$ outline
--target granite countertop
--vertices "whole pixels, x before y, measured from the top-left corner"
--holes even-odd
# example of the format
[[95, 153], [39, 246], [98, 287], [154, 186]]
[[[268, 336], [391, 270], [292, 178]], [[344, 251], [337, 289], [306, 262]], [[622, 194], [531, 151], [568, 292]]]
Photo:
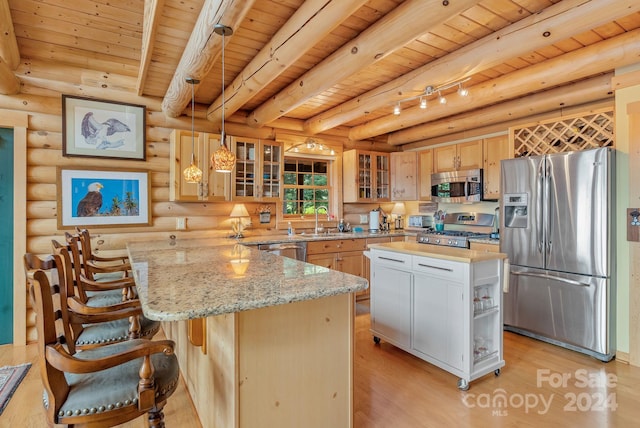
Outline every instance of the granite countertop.
[[249, 236], [239, 239], [238, 242], [245, 245], [250, 245], [267, 244], [289, 242], [299, 242], [325, 240], [356, 239], [360, 239], [397, 236], [415, 236], [415, 233], [408, 232], [404, 230], [392, 230], [392, 231], [373, 233], [367, 231], [359, 232], [347, 232], [343, 233], [335, 232], [327, 234], [300, 233], [290, 236], [284, 234], [274, 235], [265, 235]]
[[378, 249], [407, 254], [460, 262], [471, 263], [488, 260], [499, 259], [506, 259], [507, 255], [503, 253], [479, 251], [453, 247], [428, 245], [414, 242], [390, 242], [392, 243], [370, 244], [369, 249]]
[[164, 321], [184, 320], [224, 314], [359, 291], [366, 289], [368, 284], [366, 279], [332, 270], [323, 267], [260, 251], [229, 239], [207, 238], [206, 239], [166, 240], [126, 243], [138, 292], [144, 314], [150, 319]]
[[500, 240], [499, 239], [487, 238], [469, 238], [469, 242], [483, 243], [486, 244], [498, 245], [500, 244]]

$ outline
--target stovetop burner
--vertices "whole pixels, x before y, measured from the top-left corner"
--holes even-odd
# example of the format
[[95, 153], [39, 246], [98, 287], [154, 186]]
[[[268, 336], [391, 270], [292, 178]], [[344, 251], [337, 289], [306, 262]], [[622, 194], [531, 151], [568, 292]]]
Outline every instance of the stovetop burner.
[[[483, 230], [482, 232], [465, 230], [449, 230], [437, 231], [432, 229], [419, 233], [417, 237], [417, 242], [427, 244], [456, 247], [461, 248], [469, 248], [469, 239], [477, 238], [481, 239], [490, 237], [490, 233], [485, 231], [492, 223], [493, 219], [493, 215], [477, 213], [457, 213], [453, 214], [448, 214], [445, 220], [445, 224], [457, 225], [455, 227], [467, 227]], [[486, 226], [483, 228], [479, 228], [475, 226]]]

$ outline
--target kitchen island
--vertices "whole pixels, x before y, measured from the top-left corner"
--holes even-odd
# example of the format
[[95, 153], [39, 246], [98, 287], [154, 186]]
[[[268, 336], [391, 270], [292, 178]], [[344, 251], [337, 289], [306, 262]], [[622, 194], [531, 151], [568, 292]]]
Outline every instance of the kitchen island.
[[258, 251], [225, 239], [195, 239], [128, 243], [127, 247], [143, 311], [148, 318], [162, 321], [167, 337], [176, 341], [176, 351], [184, 378], [203, 426], [208, 427], [246, 427], [267, 426], [290, 427], [352, 427], [352, 400], [354, 293], [367, 288], [367, 280], [311, 264]]
[[502, 289], [506, 255], [501, 253], [478, 251], [410, 242], [394, 242], [370, 245], [367, 255], [371, 260], [371, 298], [370, 302], [371, 318], [371, 328], [376, 344], [382, 339], [459, 377], [458, 386], [461, 390], [469, 389], [469, 382], [493, 371], [497, 376], [504, 365], [502, 343]]

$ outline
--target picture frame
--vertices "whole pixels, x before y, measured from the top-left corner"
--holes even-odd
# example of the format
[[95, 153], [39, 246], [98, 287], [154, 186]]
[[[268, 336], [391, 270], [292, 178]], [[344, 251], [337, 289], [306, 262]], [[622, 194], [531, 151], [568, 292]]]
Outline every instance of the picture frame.
[[150, 195], [150, 176], [149, 171], [132, 169], [83, 168], [57, 167], [57, 216], [59, 229], [79, 227], [96, 227], [147, 226], [151, 225]]
[[79, 97], [62, 94], [63, 140], [63, 156], [93, 157], [138, 160], [146, 160], [146, 106]]

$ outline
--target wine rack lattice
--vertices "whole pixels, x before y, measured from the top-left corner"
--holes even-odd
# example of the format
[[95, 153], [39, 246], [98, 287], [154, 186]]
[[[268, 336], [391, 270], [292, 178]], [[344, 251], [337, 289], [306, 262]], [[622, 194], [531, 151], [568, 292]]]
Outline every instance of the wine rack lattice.
[[614, 147], [614, 113], [613, 108], [607, 108], [599, 111], [584, 113], [543, 122], [537, 122], [510, 128], [510, 138], [514, 145], [514, 157], [520, 157], [562, 152], [577, 151], [601, 147]]

